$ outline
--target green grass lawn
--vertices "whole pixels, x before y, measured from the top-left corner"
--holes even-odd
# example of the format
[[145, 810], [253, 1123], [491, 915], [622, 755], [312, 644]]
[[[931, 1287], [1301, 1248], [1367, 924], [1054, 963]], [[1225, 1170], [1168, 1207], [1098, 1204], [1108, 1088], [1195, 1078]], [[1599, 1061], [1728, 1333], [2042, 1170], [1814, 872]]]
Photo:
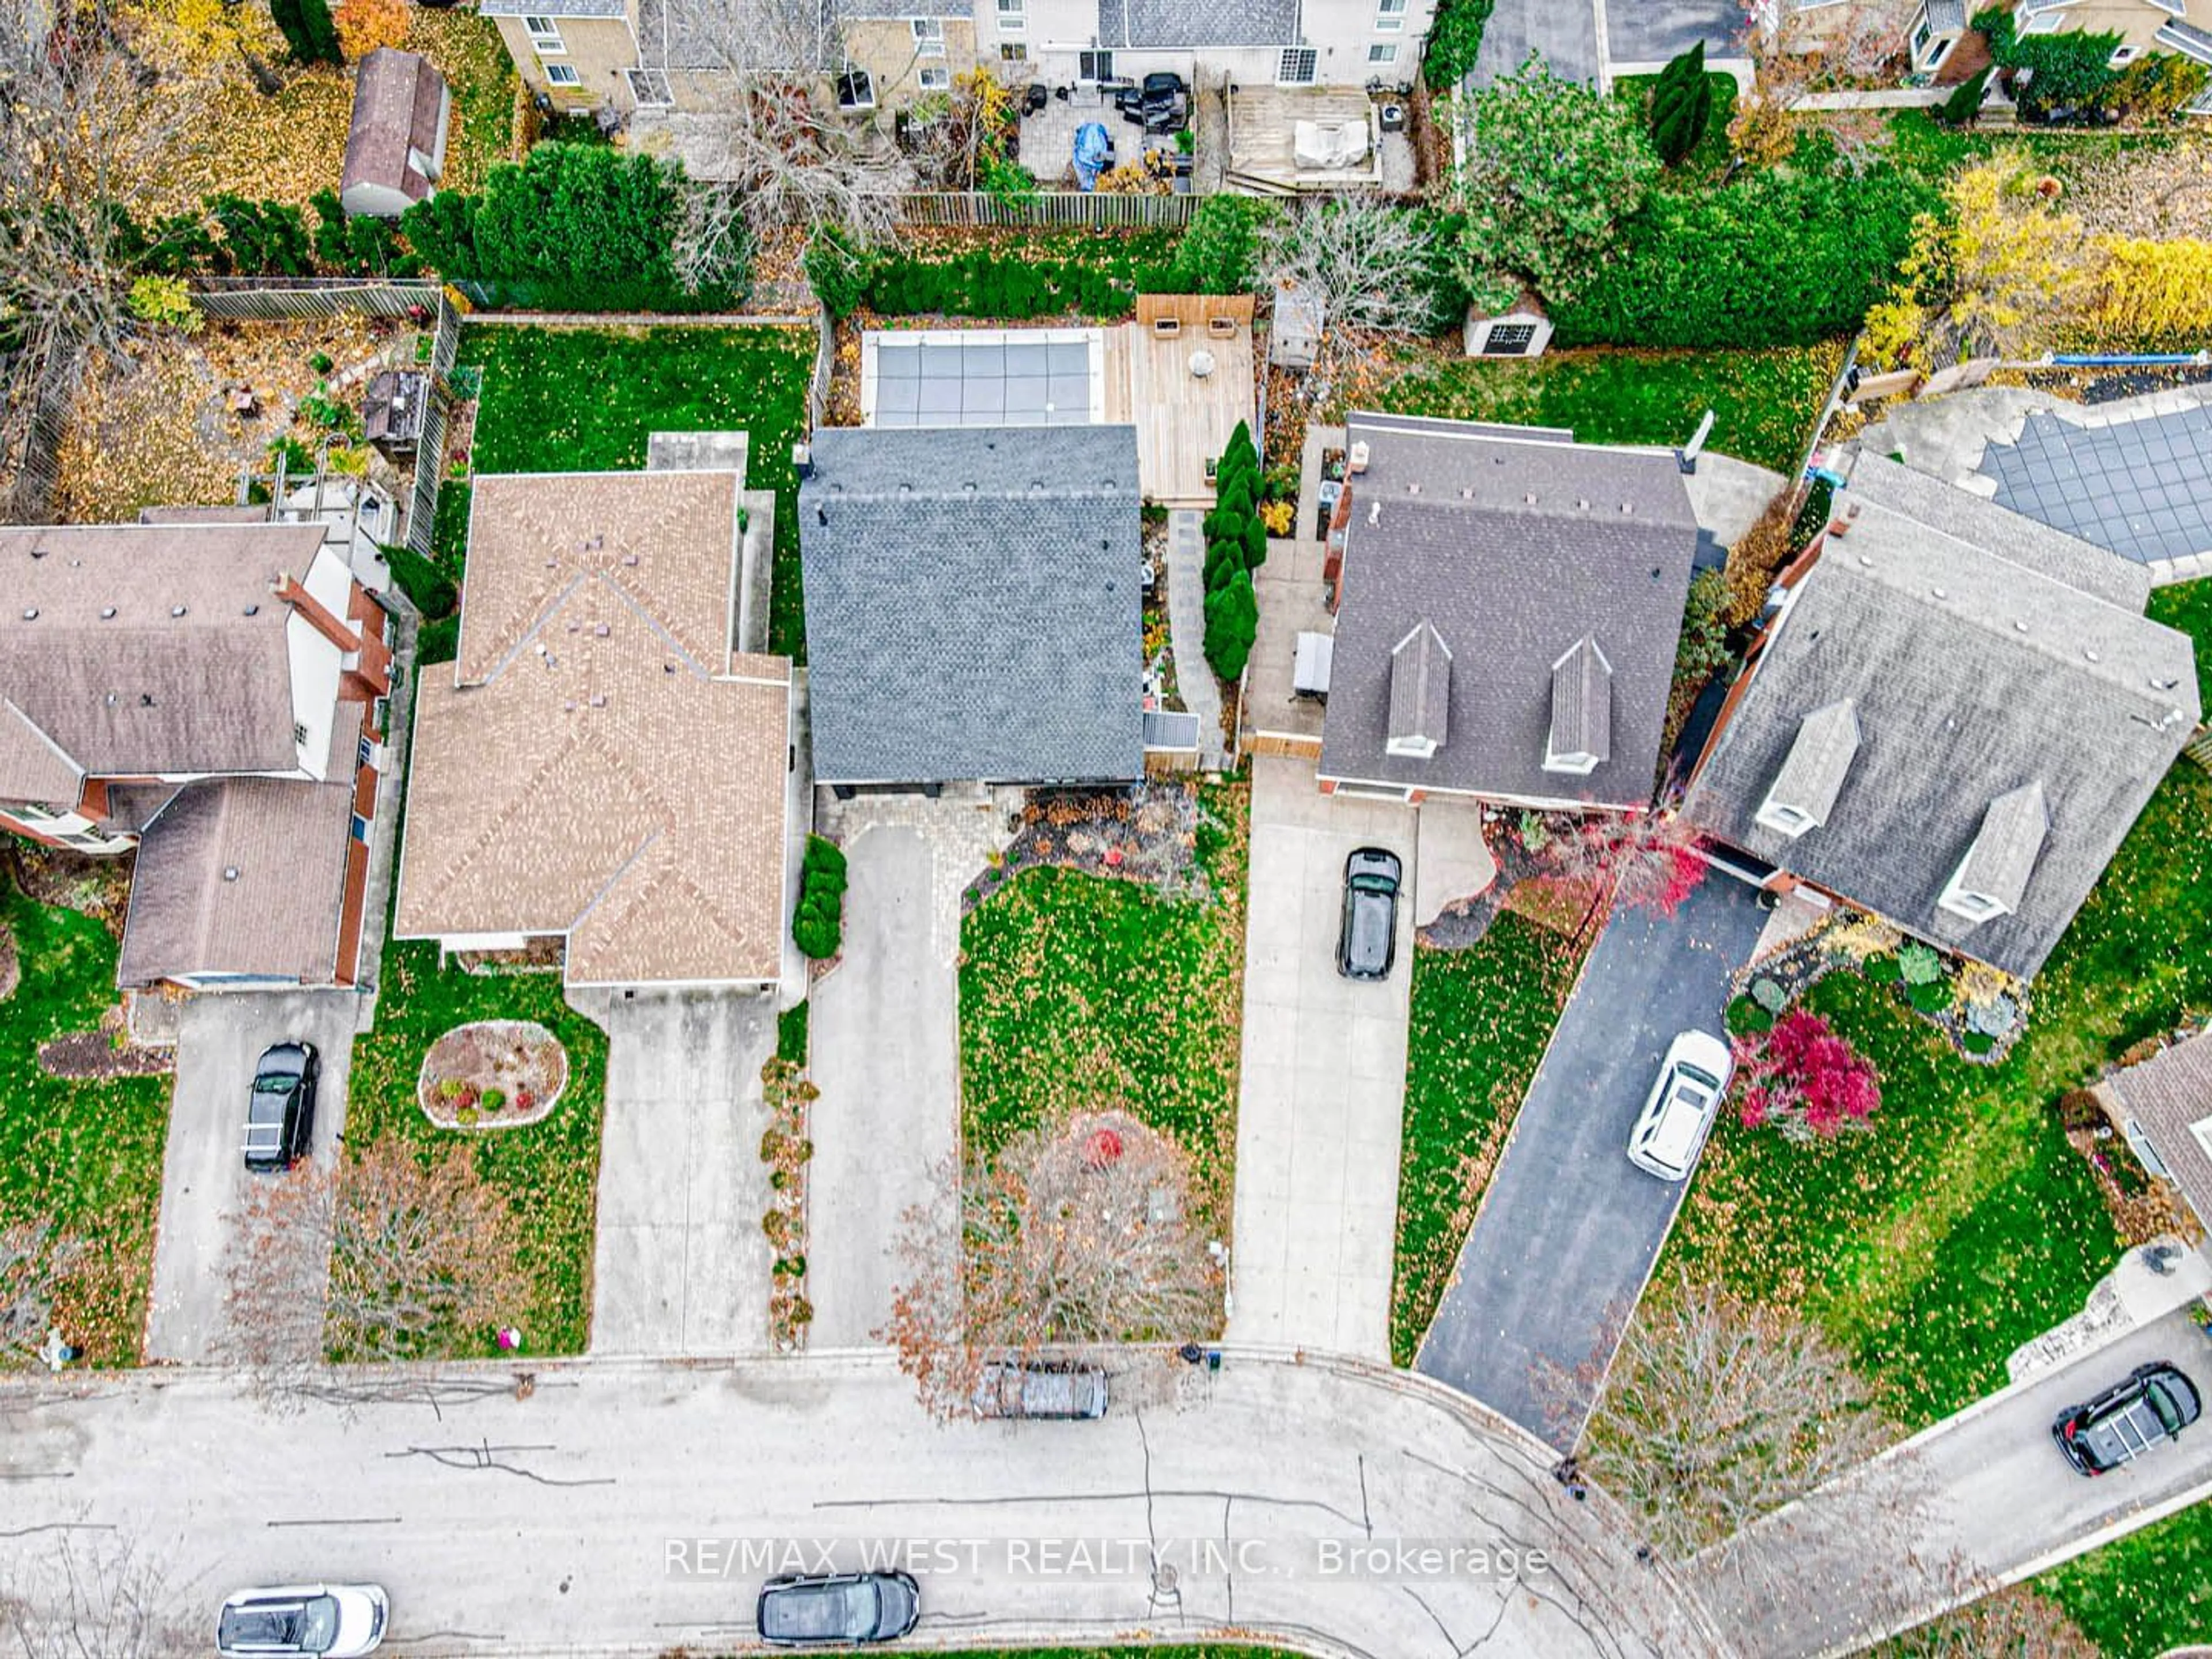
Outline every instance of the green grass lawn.
[[1016, 1133], [1079, 1109], [1119, 1109], [1176, 1138], [1192, 1152], [1201, 1196], [1225, 1206], [1233, 1168], [1240, 1046], [1249, 784], [1204, 787], [1199, 847], [1213, 888], [1206, 901], [1166, 899], [1145, 884], [1050, 866], [1024, 871], [975, 908], [963, 921], [960, 1006], [963, 1137], [970, 1152], [988, 1155]]
[[2190, 635], [2196, 643], [2201, 705], [2212, 714], [2212, 579], [2166, 586], [2152, 592], [2146, 612], [2154, 620]]
[[1723, 1118], [1668, 1249], [1677, 1260], [1760, 1299], [1800, 1304], [1849, 1349], [1896, 1417], [1916, 1428], [2004, 1383], [2006, 1358], [2018, 1346], [2077, 1311], [2089, 1289], [2116, 1261], [2121, 1246], [2084, 1162], [2066, 1146], [2051, 1106], [2063, 1091], [2090, 1080], [2123, 1049], [2212, 1000], [2212, 779], [2185, 762], [2163, 783], [2036, 982], [2030, 1029], [2001, 1065], [1968, 1064], [1881, 988], [1847, 972], [1830, 975], [1808, 1000], [1883, 1072], [1883, 1103], [1869, 1132], [1803, 1147]]
[[2023, 155], [2063, 179], [2084, 166], [2131, 149], [2169, 149], [2178, 142], [2179, 132], [2123, 132], [2100, 129], [1954, 128], [1945, 125], [1925, 109], [1902, 109], [1890, 112], [1891, 142], [1886, 155], [1896, 165], [1938, 182], [1960, 166], [2001, 153]]
[[1462, 951], [1416, 950], [1413, 961], [1391, 1333], [1393, 1363], [1409, 1367], [1449, 1283], [1488, 1175], [1571, 988], [1580, 962], [1560, 936], [1510, 912], [1498, 915], [1480, 942]]
[[2034, 1580], [2035, 1589], [2056, 1601], [2111, 1659], [2151, 1659], [2168, 1650], [2212, 1640], [2212, 1504], [2200, 1503], [2128, 1536], [2102, 1547]]
[[1228, 1644], [1209, 1644], [1195, 1645], [1154, 1645], [1005, 1650], [954, 1650], [958, 1659], [1300, 1659], [1292, 1651], [1274, 1647]]
[[21, 982], [0, 1008], [0, 1225], [49, 1221], [89, 1248], [57, 1301], [61, 1323], [94, 1364], [134, 1364], [140, 1359], [150, 1279], [171, 1082], [167, 1074], [76, 1082], [48, 1076], [36, 1060], [39, 1046], [62, 1031], [93, 1029], [116, 997], [117, 942], [99, 920], [73, 910], [37, 903], [0, 873], [0, 913], [14, 935], [21, 963]]
[[[642, 469], [650, 431], [744, 428], [750, 434], [747, 487], [775, 489], [777, 498], [770, 648], [804, 661], [805, 639], [793, 446], [806, 431], [807, 393], [816, 344], [812, 331], [769, 328], [735, 330], [676, 325], [620, 329], [551, 329], [478, 325], [464, 332], [458, 360], [483, 370], [471, 466], [479, 473]], [[438, 517], [450, 575], [465, 523], [465, 492], [449, 483]]]
[[1710, 448], [1789, 475], [1797, 467], [1841, 361], [1841, 345], [1819, 347], [1717, 352], [1636, 352], [1595, 349], [1552, 352], [1533, 361], [1455, 360], [1403, 376], [1376, 397], [1376, 406], [1407, 415], [1570, 428], [1584, 442], [1659, 445], [1685, 444], [1708, 407], [1717, 415]]
[[[521, 1223], [524, 1264], [535, 1288], [522, 1322], [526, 1352], [542, 1354], [581, 1352], [588, 1337], [594, 1237], [594, 1209], [608, 1046], [602, 1030], [567, 1006], [557, 972], [474, 975], [441, 963], [434, 942], [386, 940], [374, 1030], [355, 1042], [346, 1129], [350, 1143], [394, 1136], [428, 1157], [458, 1138], [472, 1143], [479, 1173], [507, 1196]], [[415, 1085], [431, 1042], [457, 1024], [491, 1018], [533, 1020], [552, 1030], [568, 1050], [570, 1079], [550, 1115], [538, 1124], [494, 1131], [449, 1131], [433, 1126], [416, 1104]]]

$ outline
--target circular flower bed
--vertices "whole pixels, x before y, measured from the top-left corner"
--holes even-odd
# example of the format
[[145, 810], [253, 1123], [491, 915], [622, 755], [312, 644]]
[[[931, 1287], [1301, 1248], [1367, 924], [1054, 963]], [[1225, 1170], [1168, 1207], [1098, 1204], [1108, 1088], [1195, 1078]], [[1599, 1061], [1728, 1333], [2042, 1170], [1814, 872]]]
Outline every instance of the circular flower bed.
[[495, 1020], [459, 1025], [439, 1037], [426, 1054], [418, 1078], [418, 1103], [433, 1122], [449, 1128], [513, 1127], [541, 1121], [550, 1113], [568, 1082], [568, 1060], [562, 1044], [548, 1029], [532, 1021]]

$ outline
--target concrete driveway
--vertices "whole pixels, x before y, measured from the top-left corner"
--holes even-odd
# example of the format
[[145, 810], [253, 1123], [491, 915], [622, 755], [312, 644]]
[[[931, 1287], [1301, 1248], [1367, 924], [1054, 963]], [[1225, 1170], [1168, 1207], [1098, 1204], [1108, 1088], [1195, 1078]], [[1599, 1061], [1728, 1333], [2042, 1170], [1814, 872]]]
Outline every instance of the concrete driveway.
[[[1927, 1430], [1897, 1452], [1752, 1528], [1729, 1548], [1694, 1562], [1689, 1572], [1710, 1608], [1745, 1652], [1775, 1659], [1851, 1652], [1997, 1583], [2020, 1580], [2187, 1505], [2212, 1498], [2212, 1432], [2202, 1424], [2130, 1464], [2092, 1480], [2075, 1474], [2051, 1443], [2049, 1425], [2061, 1412], [2124, 1379], [2136, 1366], [2158, 1359], [2179, 1365], [2212, 1407], [2212, 1345], [2179, 1310], [2068, 1366], [2007, 1389]], [[1910, 1553], [1869, 1542], [1868, 1483], [1893, 1477], [1898, 1458], [1906, 1460], [1910, 1485], [1933, 1496], [1929, 1521], [1914, 1529]], [[2144, 1585], [2142, 1595], [2185, 1594], [2185, 1586]]]
[[[1387, 1363], [1412, 959], [1416, 812], [1400, 805], [1320, 794], [1312, 762], [1265, 757], [1255, 758], [1230, 1337], [1237, 1342], [1313, 1347]], [[1384, 982], [1349, 981], [1334, 967], [1346, 856], [1367, 844], [1395, 851], [1404, 863], [1396, 963]]]
[[810, 1073], [821, 1094], [812, 1106], [808, 1293], [816, 1310], [809, 1341], [817, 1348], [866, 1345], [887, 1317], [901, 1268], [895, 1252], [903, 1212], [929, 1200], [957, 1140], [957, 903], [942, 904], [937, 861], [947, 856], [914, 827], [875, 827], [848, 843], [848, 878], [842, 961], [813, 990], [810, 1030]]
[[770, 1194], [757, 1146], [768, 1122], [758, 1073], [776, 1047], [775, 1000], [773, 995], [702, 992], [616, 994], [608, 1006], [609, 1071], [599, 1188], [592, 1352], [627, 1355], [724, 1355], [766, 1351], [770, 1251], [760, 1224]]
[[1556, 1423], [1534, 1373], [1540, 1358], [1571, 1372], [1585, 1360], [1609, 1360], [1621, 1317], [1639, 1296], [1687, 1184], [1662, 1182], [1630, 1165], [1623, 1148], [1669, 1041], [1692, 1026], [1721, 1033], [1729, 976], [1749, 956], [1765, 919], [1753, 889], [1717, 872], [1709, 874], [1671, 919], [1634, 909], [1616, 913], [1596, 943], [1522, 1107], [1462, 1254], [1456, 1276], [1417, 1356], [1418, 1369], [1464, 1391], [1562, 1449], [1572, 1444], [1589, 1402], [1582, 1391], [1565, 1402], [1567, 1421]]
[[291, 1038], [314, 1045], [322, 1060], [311, 1154], [318, 1164], [330, 1168], [343, 1127], [352, 1042], [362, 999], [353, 991], [304, 991], [206, 993], [189, 998], [179, 1009], [175, 1080], [167, 1133], [145, 1352], [149, 1361], [205, 1363], [220, 1358], [228, 1330], [224, 1304], [226, 1262], [249, 1178], [241, 1162], [245, 1113], [256, 1062], [267, 1046]]

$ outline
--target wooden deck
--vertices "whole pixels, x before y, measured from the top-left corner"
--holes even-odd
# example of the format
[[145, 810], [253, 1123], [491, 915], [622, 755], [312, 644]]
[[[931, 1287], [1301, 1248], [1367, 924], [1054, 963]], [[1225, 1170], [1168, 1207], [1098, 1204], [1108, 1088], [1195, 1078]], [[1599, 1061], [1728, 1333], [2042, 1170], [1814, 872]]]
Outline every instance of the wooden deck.
[[[1114, 420], [1116, 351], [1130, 366], [1127, 398], [1136, 427], [1142, 490], [1149, 502], [1169, 507], [1211, 507], [1214, 495], [1206, 471], [1206, 462], [1218, 457], [1238, 421], [1252, 422], [1255, 413], [1255, 365], [1249, 296], [1208, 301], [1195, 296], [1144, 296], [1138, 321], [1108, 330], [1108, 419]], [[1214, 308], [1241, 311], [1228, 335], [1212, 334], [1198, 312], [1209, 304]], [[1167, 308], [1190, 310], [1175, 337], [1164, 338], [1154, 331], [1152, 313]], [[1191, 361], [1200, 350], [1212, 355], [1213, 369], [1203, 378], [1191, 374]]]
[[[1228, 99], [1228, 179], [1279, 193], [1378, 186], [1382, 179], [1381, 149], [1370, 99], [1364, 91], [1342, 88], [1252, 87], [1237, 88]], [[1370, 142], [1367, 155], [1353, 168], [1321, 171], [1300, 169], [1295, 157], [1295, 125], [1299, 121], [1357, 122], [1367, 126]]]
[[1102, 329], [1102, 358], [1104, 385], [1104, 422], [1110, 425], [1134, 422], [1130, 327], [1125, 325]]

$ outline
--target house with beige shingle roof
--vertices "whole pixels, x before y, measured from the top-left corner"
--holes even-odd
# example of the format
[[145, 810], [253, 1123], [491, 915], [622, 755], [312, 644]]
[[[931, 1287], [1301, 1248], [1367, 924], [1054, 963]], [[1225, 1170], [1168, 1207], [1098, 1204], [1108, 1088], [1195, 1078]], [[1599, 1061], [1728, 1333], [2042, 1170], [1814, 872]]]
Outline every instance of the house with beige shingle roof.
[[50, 846], [94, 854], [137, 854], [118, 979], [127, 987], [166, 982], [195, 988], [356, 982], [390, 675], [386, 617], [318, 524], [273, 523], [222, 514], [166, 512], [141, 525], [0, 528], [0, 561], [9, 602], [0, 616], [0, 826]]
[[791, 758], [791, 666], [787, 659], [743, 653], [735, 643], [744, 529], [741, 475], [729, 471], [478, 476], [473, 486], [457, 661], [424, 670], [418, 688], [394, 933], [458, 950], [505, 950], [559, 937], [569, 984], [768, 986], [780, 978], [785, 926], [786, 788]]

